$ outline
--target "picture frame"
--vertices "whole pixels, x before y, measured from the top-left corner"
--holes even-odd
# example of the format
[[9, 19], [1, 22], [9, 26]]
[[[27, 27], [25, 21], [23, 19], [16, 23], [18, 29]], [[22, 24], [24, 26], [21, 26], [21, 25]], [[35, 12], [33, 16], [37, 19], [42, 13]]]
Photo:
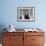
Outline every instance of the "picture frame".
[[17, 10], [17, 21], [24, 22], [34, 22], [35, 20], [35, 7], [18, 7]]

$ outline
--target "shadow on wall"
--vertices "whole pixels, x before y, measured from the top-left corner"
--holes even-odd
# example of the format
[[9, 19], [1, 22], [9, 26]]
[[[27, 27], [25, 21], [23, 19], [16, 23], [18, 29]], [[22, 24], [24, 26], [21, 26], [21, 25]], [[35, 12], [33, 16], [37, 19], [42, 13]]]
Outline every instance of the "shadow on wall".
[[3, 34], [1, 34], [7, 30], [4, 30], [4, 28], [6, 28], [4, 24], [0, 24], [0, 43], [2, 43], [2, 38]]

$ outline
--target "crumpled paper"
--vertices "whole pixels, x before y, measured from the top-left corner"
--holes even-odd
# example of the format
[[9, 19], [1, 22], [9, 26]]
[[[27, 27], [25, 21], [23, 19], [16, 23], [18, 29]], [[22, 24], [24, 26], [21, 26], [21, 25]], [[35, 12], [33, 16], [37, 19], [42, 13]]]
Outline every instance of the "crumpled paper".
[[7, 31], [10, 32], [16, 32], [15, 28], [12, 24], [8, 26]]

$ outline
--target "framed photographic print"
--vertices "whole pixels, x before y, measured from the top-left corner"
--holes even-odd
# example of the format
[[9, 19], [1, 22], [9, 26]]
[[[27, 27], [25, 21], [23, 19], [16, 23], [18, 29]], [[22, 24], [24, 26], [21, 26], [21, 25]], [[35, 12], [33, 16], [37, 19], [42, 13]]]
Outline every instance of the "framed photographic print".
[[32, 22], [30, 21], [35, 21], [35, 7], [18, 7], [17, 10], [17, 21], [19, 21], [24, 22], [22, 21], [26, 22], [30, 22], [28, 21]]

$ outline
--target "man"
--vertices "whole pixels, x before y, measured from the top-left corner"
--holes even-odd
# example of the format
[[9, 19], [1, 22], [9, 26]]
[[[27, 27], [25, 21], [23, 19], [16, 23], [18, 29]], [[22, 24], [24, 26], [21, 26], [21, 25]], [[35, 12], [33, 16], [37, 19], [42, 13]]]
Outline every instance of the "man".
[[24, 19], [30, 19], [29, 14], [25, 14], [24, 17]]

